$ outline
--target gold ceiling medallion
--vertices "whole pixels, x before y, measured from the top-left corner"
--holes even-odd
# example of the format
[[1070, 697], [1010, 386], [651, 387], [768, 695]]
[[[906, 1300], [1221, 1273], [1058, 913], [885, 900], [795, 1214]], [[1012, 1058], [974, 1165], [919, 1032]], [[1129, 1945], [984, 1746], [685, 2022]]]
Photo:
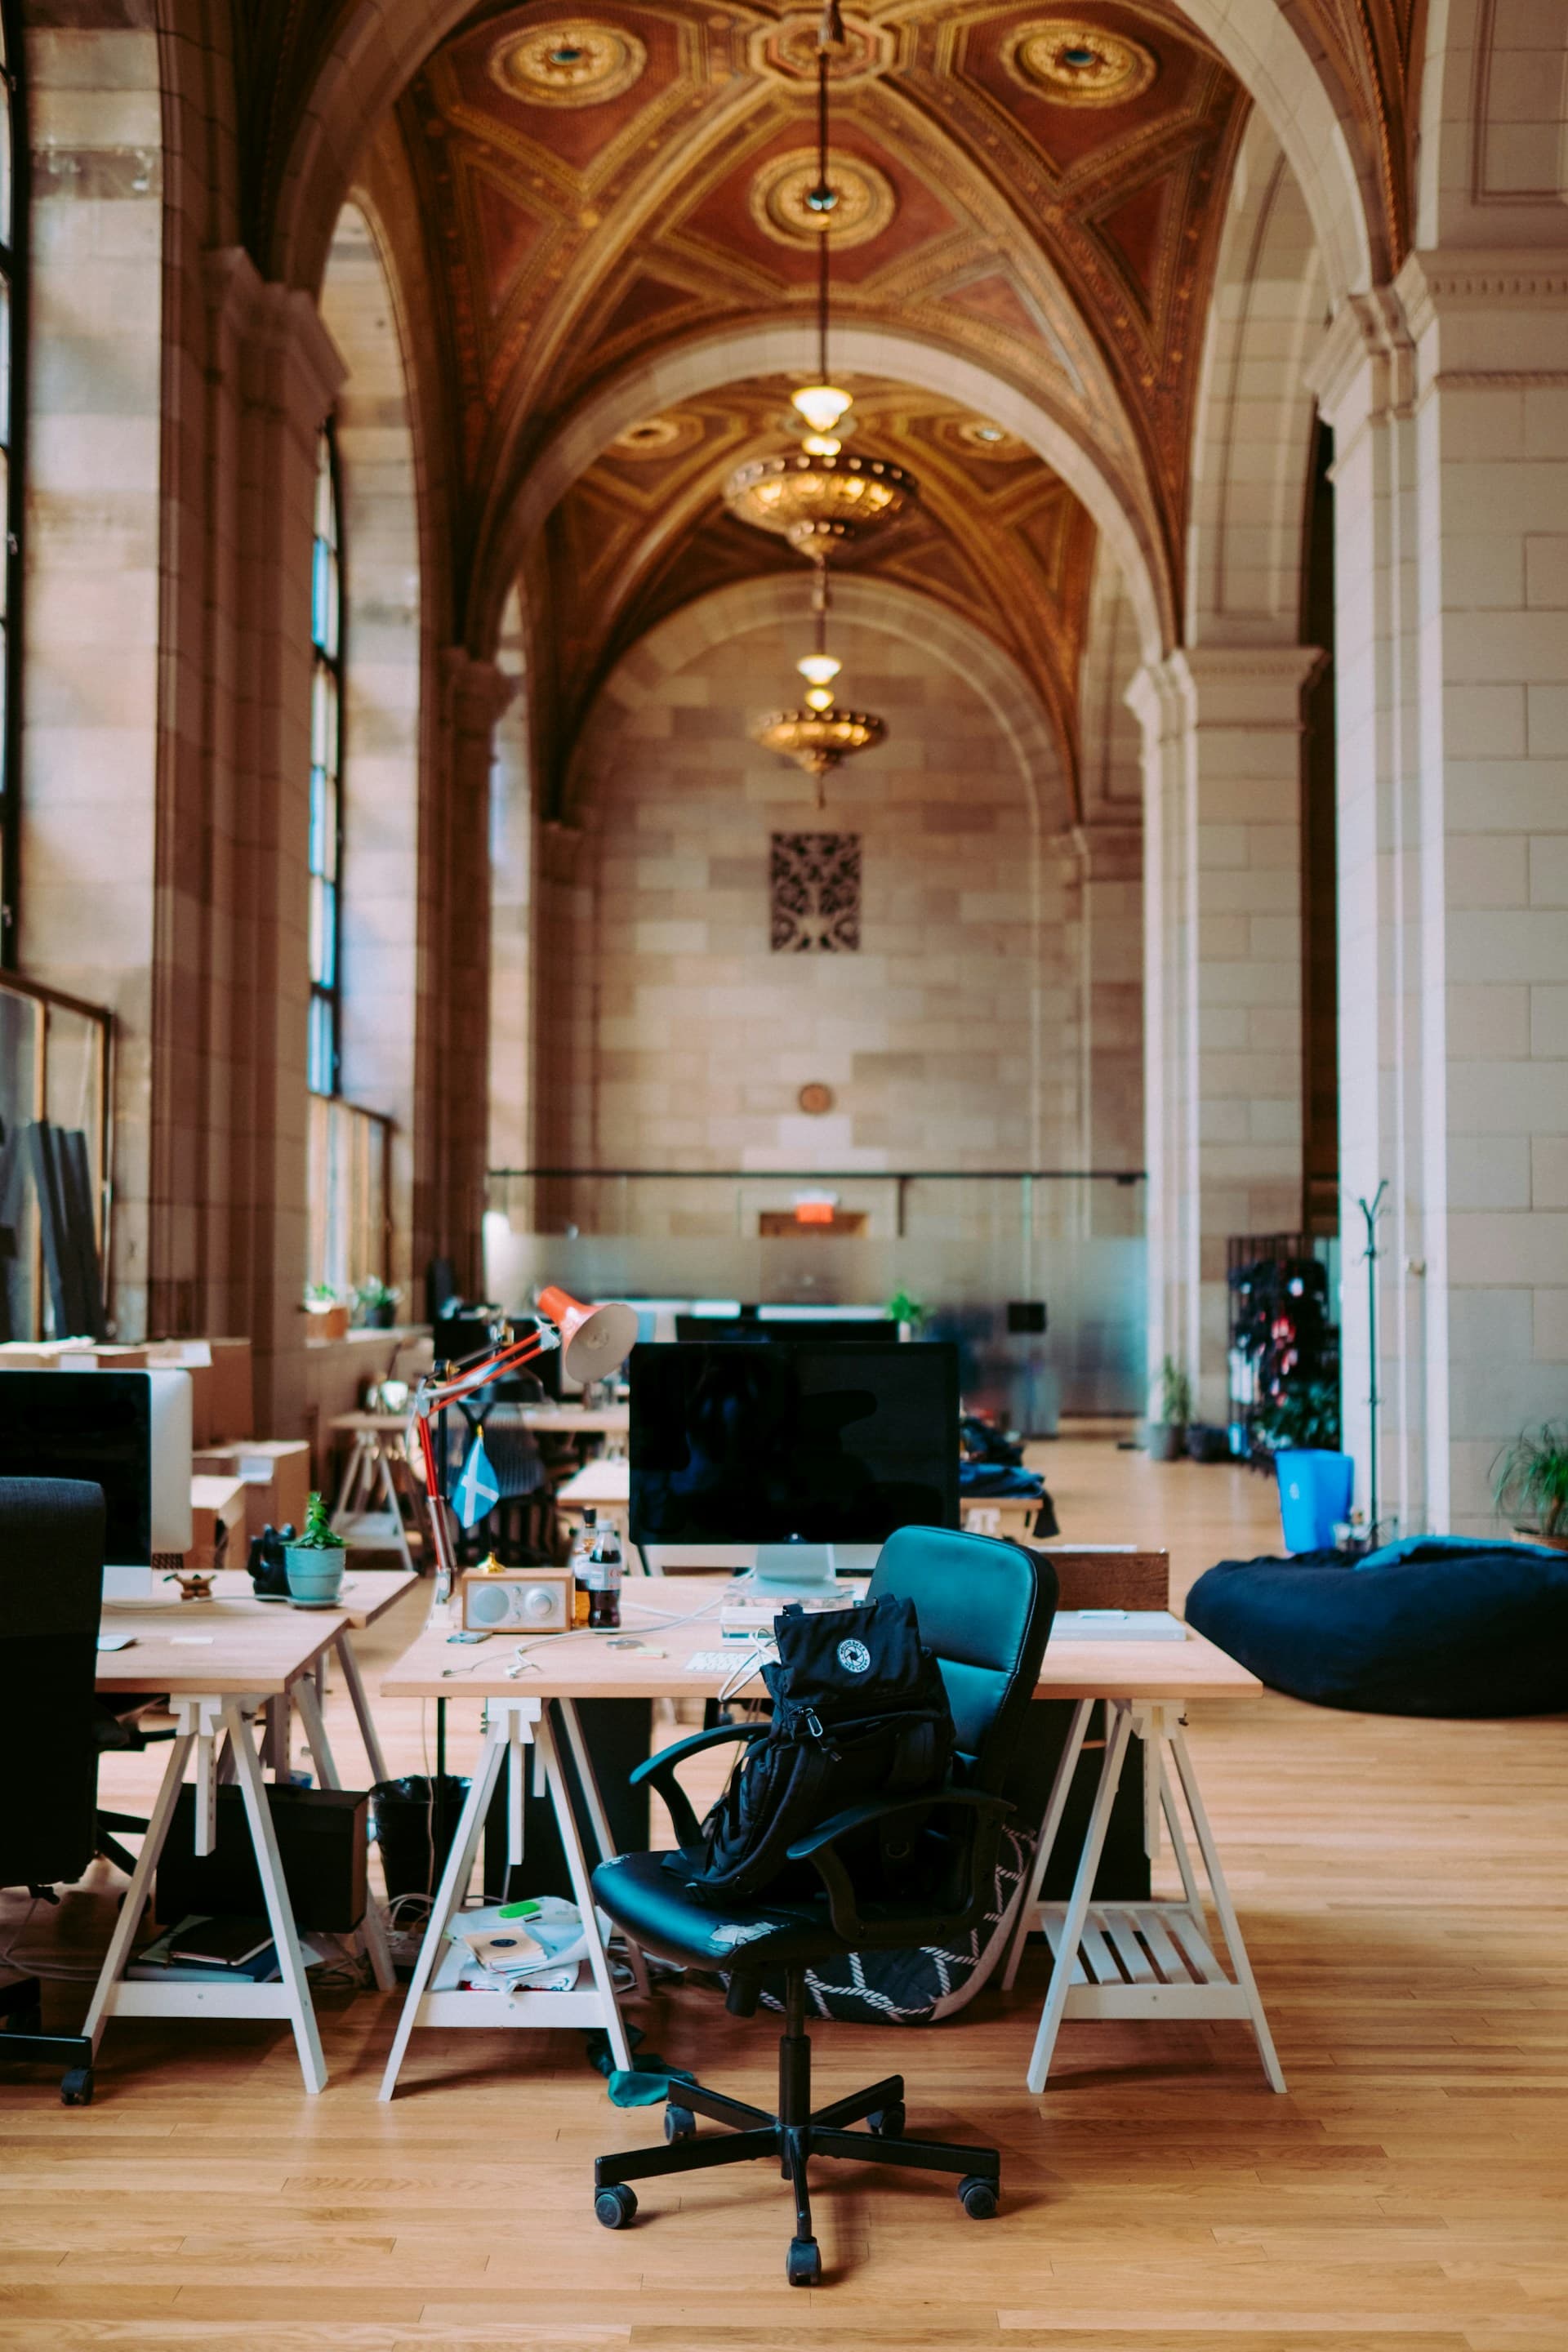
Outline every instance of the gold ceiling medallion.
[[609, 445], [609, 451], [619, 457], [637, 459], [658, 459], [696, 445], [704, 438], [704, 427], [700, 416], [679, 413], [640, 420], [616, 436]]
[[[768, 79], [791, 83], [813, 84], [817, 77], [821, 16], [803, 13], [787, 16], [777, 23], [758, 25], [749, 37], [747, 61], [752, 70]], [[835, 89], [854, 87], [875, 79], [892, 65], [896, 45], [890, 31], [874, 26], [857, 16], [842, 17], [843, 41], [828, 55], [828, 77]]]
[[492, 52], [488, 64], [491, 79], [510, 95], [530, 104], [574, 109], [605, 102], [633, 88], [647, 68], [647, 50], [635, 33], [592, 20], [575, 19], [537, 27], [522, 35], [507, 37]]
[[1070, 19], [1052, 18], [1024, 26], [1004, 45], [1004, 62], [1016, 81], [1056, 102], [1096, 107], [1126, 103], [1140, 95], [1153, 80], [1158, 68], [1152, 53], [1128, 37]]
[[812, 245], [830, 231], [835, 252], [868, 242], [892, 224], [898, 200], [887, 175], [867, 160], [829, 152], [826, 183], [837, 201], [826, 210], [807, 201], [820, 184], [818, 158], [808, 151], [797, 151], [775, 158], [757, 173], [750, 189], [749, 206], [752, 219], [775, 241], [795, 246]]

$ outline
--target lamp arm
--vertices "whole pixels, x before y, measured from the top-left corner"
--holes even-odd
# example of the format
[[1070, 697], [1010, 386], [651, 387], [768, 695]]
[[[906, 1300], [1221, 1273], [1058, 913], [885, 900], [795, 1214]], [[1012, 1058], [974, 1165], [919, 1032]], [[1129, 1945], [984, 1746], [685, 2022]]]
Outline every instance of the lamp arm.
[[521, 1340], [510, 1341], [481, 1360], [468, 1365], [454, 1377], [441, 1383], [421, 1382], [411, 1402], [410, 1416], [416, 1431], [426, 1490], [436, 1570], [435, 1600], [439, 1605], [450, 1596], [454, 1570], [449, 1533], [446, 1520], [447, 1503], [440, 1487], [431, 1429], [433, 1416], [463, 1397], [560, 1346], [560, 1335], [554, 1325], [545, 1322]]

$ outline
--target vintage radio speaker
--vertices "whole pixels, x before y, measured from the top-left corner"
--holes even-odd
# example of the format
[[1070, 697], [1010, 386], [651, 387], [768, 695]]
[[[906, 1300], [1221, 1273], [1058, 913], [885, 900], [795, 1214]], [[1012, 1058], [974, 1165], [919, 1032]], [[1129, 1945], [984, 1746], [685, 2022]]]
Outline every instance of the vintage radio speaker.
[[573, 1622], [574, 1575], [569, 1569], [545, 1566], [487, 1573], [470, 1572], [462, 1579], [462, 1623], [466, 1631], [540, 1633], [569, 1631]]

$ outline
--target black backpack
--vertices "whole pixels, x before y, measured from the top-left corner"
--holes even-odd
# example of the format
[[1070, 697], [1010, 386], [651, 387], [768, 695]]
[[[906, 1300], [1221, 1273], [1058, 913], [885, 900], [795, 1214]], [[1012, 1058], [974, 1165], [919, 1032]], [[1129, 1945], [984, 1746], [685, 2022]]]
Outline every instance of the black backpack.
[[[811, 1615], [791, 1602], [774, 1621], [778, 1661], [761, 1669], [774, 1708], [771, 1724], [744, 1749], [724, 1790], [701, 1824], [702, 1844], [668, 1860], [690, 1889], [724, 1899], [821, 1892], [821, 1883], [809, 1864], [790, 1865], [785, 1849], [838, 1811], [875, 1798], [934, 1796], [945, 1784], [956, 1738], [939, 1663], [921, 1643], [915, 1605], [909, 1600], [883, 1594], [875, 1603]], [[885, 1882], [913, 1842], [905, 1823], [895, 1844], [868, 1841], [881, 1894], [896, 1891]]]

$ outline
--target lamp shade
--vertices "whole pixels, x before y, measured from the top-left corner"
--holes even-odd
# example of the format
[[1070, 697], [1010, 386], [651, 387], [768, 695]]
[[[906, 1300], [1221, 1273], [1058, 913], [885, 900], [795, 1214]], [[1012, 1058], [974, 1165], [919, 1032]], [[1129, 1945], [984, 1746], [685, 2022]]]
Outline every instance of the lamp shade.
[[553, 1285], [539, 1293], [538, 1311], [559, 1328], [564, 1369], [574, 1380], [585, 1383], [604, 1379], [618, 1368], [637, 1340], [639, 1322], [634, 1308], [619, 1301], [588, 1307]]

